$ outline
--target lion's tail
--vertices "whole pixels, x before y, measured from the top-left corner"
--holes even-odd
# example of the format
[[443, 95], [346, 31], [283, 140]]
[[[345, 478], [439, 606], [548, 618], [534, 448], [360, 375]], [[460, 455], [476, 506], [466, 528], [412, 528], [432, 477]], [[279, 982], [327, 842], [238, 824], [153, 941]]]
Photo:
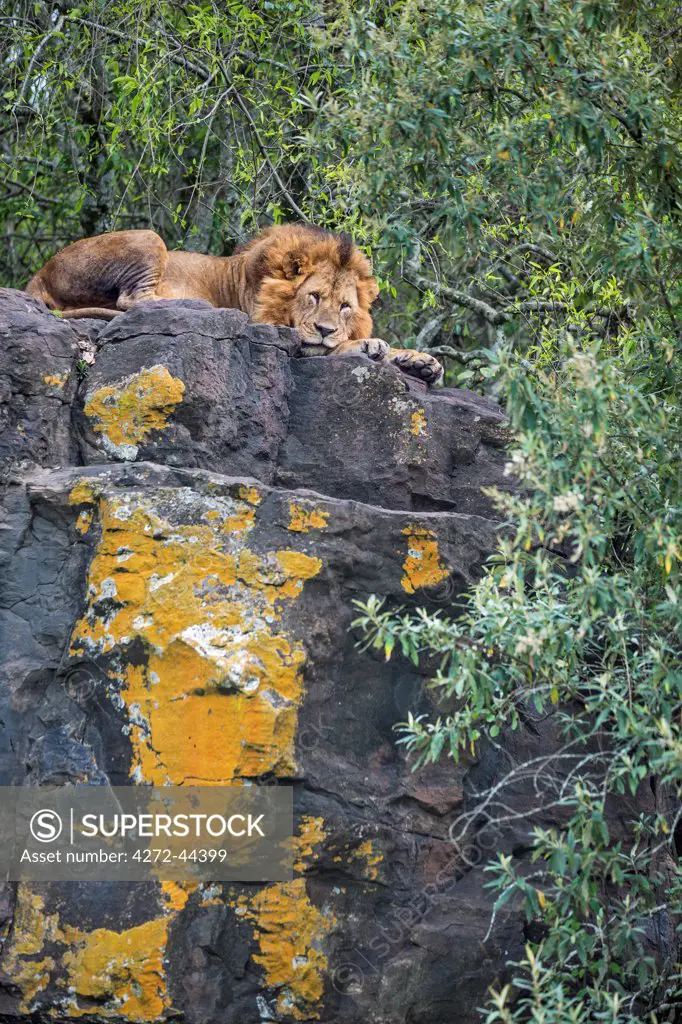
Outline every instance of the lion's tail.
[[60, 313], [61, 317], [67, 319], [90, 318], [98, 318], [110, 320], [121, 314], [122, 310], [117, 310], [101, 307], [82, 307], [84, 308], [65, 310]]

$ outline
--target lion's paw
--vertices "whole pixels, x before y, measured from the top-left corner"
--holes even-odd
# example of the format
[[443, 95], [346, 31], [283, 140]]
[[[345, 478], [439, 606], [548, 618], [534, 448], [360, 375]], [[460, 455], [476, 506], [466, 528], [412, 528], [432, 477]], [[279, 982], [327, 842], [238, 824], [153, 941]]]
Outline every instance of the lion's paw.
[[392, 360], [403, 372], [422, 380], [429, 384], [436, 384], [442, 379], [444, 371], [443, 367], [437, 359], [427, 353], [410, 350], [406, 350], [395, 353]]
[[390, 347], [384, 340], [377, 338], [369, 338], [361, 340], [360, 345], [362, 353], [366, 355], [373, 361], [382, 361], [389, 355]]

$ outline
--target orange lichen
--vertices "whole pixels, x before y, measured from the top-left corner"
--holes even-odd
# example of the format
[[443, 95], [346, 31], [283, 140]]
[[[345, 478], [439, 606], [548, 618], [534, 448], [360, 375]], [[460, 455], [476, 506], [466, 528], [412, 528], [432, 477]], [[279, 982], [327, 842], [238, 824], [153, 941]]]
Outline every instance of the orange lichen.
[[426, 432], [427, 423], [423, 408], [421, 408], [412, 412], [410, 423], [410, 432], [416, 437], [423, 436]]
[[70, 505], [89, 504], [93, 504], [96, 500], [100, 490], [98, 482], [87, 478], [83, 478], [74, 485], [69, 494], [68, 501]]
[[378, 877], [378, 865], [382, 862], [383, 858], [382, 854], [374, 850], [374, 844], [370, 838], [362, 843], [352, 851], [352, 859], [363, 861], [366, 867], [366, 875], [371, 880], [376, 880]]
[[105, 386], [94, 392], [85, 404], [84, 412], [93, 422], [93, 429], [102, 436], [105, 447], [124, 457], [135, 457], [138, 445], [146, 439], [152, 431], [165, 429], [168, 418], [182, 399], [185, 388], [183, 381], [171, 376], [167, 368], [160, 364], [144, 370], [117, 384]]
[[80, 513], [76, 522], [75, 527], [79, 533], [84, 534], [88, 531], [92, 522], [94, 514], [92, 510], [88, 509], [80, 512]]
[[262, 498], [260, 493], [257, 488], [253, 486], [241, 485], [239, 488], [238, 493], [239, 497], [250, 504], [256, 506], [261, 502]]
[[35, 998], [48, 987], [52, 972], [55, 967], [55, 961], [50, 957], [45, 957], [39, 960], [23, 960], [13, 968], [11, 974], [12, 984], [18, 986], [22, 993], [22, 997], [19, 1008], [22, 1013], [31, 1013]]
[[[68, 988], [68, 1003], [59, 1011], [63, 1017], [81, 1017], [96, 1012], [99, 1016], [124, 1018], [138, 1023], [157, 1018], [168, 1004], [163, 973], [163, 959], [171, 916], [164, 916], [120, 932], [102, 929], [86, 932], [69, 925], [60, 926], [57, 914], [46, 913], [43, 898], [24, 884], [18, 890], [10, 947], [3, 966], [21, 992], [20, 1012], [33, 1012], [35, 998], [47, 988], [57, 965], [58, 949], [62, 949], [59, 965], [66, 973], [65, 979], [60, 971], [55, 980], [56, 984]], [[53, 955], [45, 956], [42, 951], [49, 941]]]
[[303, 816], [299, 823], [299, 835], [294, 837], [294, 850], [295, 856], [294, 869], [299, 872], [303, 871], [307, 860], [313, 857], [315, 846], [323, 842], [327, 834], [322, 817]]
[[[318, 909], [309, 899], [304, 878], [297, 878], [292, 881], [267, 886], [251, 898], [240, 896], [236, 902], [237, 912], [255, 924], [255, 936], [260, 951], [253, 958], [263, 968], [266, 985], [278, 991], [276, 1003], [278, 1012], [298, 1020], [320, 1019], [319, 1005], [323, 992], [327, 958], [320, 947], [336, 921], [331, 912]], [[298, 835], [294, 837], [295, 870], [304, 871], [306, 860], [314, 857], [314, 846], [324, 840], [326, 832], [322, 818], [306, 816], [301, 819]]]
[[59, 374], [49, 375], [43, 375], [43, 381], [47, 386], [52, 387], [63, 388], [63, 387], [67, 380], [69, 375], [68, 371]]
[[438, 549], [437, 541], [434, 532], [413, 523], [401, 531], [408, 539], [408, 550], [403, 562], [403, 570], [404, 574], [401, 580], [402, 587], [409, 594], [414, 593], [418, 588], [432, 586], [447, 578], [450, 574], [448, 567], [442, 562]]
[[198, 888], [198, 883], [190, 881], [185, 881], [179, 882], [168, 880], [161, 881], [161, 889], [165, 897], [168, 909], [172, 911], [179, 911], [183, 909], [190, 896]]
[[255, 522], [255, 510], [252, 508], [244, 508], [239, 511], [225, 520], [222, 527], [224, 532], [233, 533], [245, 532], [251, 529]]
[[[277, 991], [276, 1006], [278, 1013], [299, 1020], [319, 1019], [327, 964], [327, 959], [322, 947], [326, 938], [336, 923], [335, 917], [329, 909], [320, 910], [309, 899], [304, 878], [297, 878], [290, 882], [269, 885], [254, 895], [240, 894], [227, 901], [234, 909], [237, 916], [253, 923], [258, 950], [253, 959], [263, 968], [265, 984]], [[300, 820], [298, 834], [293, 837], [294, 867], [297, 872], [304, 871], [307, 863], [316, 859], [315, 848], [326, 836], [323, 818], [306, 816]]]
[[307, 533], [312, 528], [324, 529], [328, 525], [329, 513], [325, 511], [318, 509], [311, 505], [307, 505], [291, 502], [289, 506], [290, 521], [288, 527], [289, 531]]
[[289, 882], [267, 886], [252, 898], [248, 914], [255, 922], [257, 940], [260, 952], [254, 955], [254, 959], [263, 968], [266, 984], [278, 990], [277, 1008], [280, 1013], [287, 1014], [297, 1020], [318, 1019], [320, 1015], [318, 1006], [323, 993], [323, 980], [328, 961], [323, 952], [316, 946], [324, 939], [334, 922], [332, 916], [324, 914], [307, 897], [304, 879], [300, 878]]
[[96, 1008], [97, 1015], [122, 1017], [130, 1021], [141, 1022], [157, 1019], [169, 1004], [166, 992], [163, 963], [167, 939], [169, 919], [164, 917], [149, 921], [121, 932], [99, 929], [86, 933], [70, 927], [64, 930], [63, 939], [70, 947], [63, 955], [63, 964], [67, 971], [66, 983], [73, 1001], [67, 1012], [70, 1017], [90, 1015]]
[[58, 933], [58, 918], [56, 914], [46, 914], [42, 896], [25, 884], [18, 886], [17, 897], [13, 918], [11, 953], [12, 957], [37, 955], [42, 952], [45, 942], [54, 940]]
[[[96, 1012], [98, 1016], [122, 1018], [135, 1022], [144, 1022], [158, 1017], [168, 1005], [163, 968], [163, 961], [170, 922], [189, 896], [191, 882], [172, 889], [173, 883], [163, 883], [162, 888], [169, 897], [168, 914], [120, 932], [102, 928], [87, 932], [70, 925], [60, 925], [57, 913], [46, 913], [43, 898], [25, 885], [19, 886], [10, 943], [3, 966], [21, 992], [21, 1013], [33, 1013], [35, 998], [47, 988], [51, 980], [69, 990], [67, 1003], [60, 1002], [60, 1015], [71, 1018], [85, 1016]], [[44, 956], [45, 943], [50, 943], [50, 956]], [[53, 973], [58, 965], [60, 970], [53, 979]]]
[[[303, 647], [275, 629], [282, 602], [298, 597], [306, 580], [320, 572], [320, 559], [289, 550], [257, 554], [246, 547], [244, 521], [254, 510], [231, 498], [211, 498], [218, 515], [203, 523], [196, 523], [195, 505], [205, 500], [183, 490], [160, 498], [170, 502], [174, 520], [181, 519], [184, 501], [189, 522], [171, 523], [144, 497], [104, 498], [100, 501], [101, 542], [89, 570], [87, 612], [77, 625], [72, 638], [72, 651], [109, 651], [142, 640], [148, 652], [147, 664], [127, 664], [122, 673], [120, 695], [128, 710], [134, 759], [132, 774], [136, 780], [158, 784], [219, 784], [266, 773], [289, 775], [295, 772], [294, 744], [298, 707], [302, 698]], [[182, 714], [182, 729], [178, 729], [178, 712]]]
[[54, 940], [58, 932], [58, 916], [45, 913], [43, 899], [38, 893], [34, 893], [29, 886], [23, 884], [18, 887], [10, 945], [3, 967], [21, 993], [20, 1011], [27, 1014], [32, 1012], [33, 1002], [40, 992], [47, 988], [55, 963], [53, 959], [42, 955], [45, 942]]

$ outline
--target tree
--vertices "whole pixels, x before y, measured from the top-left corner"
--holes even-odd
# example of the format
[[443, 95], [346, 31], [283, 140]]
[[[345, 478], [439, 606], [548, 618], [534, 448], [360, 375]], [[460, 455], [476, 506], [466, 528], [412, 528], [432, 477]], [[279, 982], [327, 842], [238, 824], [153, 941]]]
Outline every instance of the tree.
[[0, 232], [5, 242], [0, 272], [6, 283], [20, 286], [54, 251], [75, 238], [112, 229], [153, 226], [170, 244], [227, 253], [261, 226], [288, 217], [307, 218], [309, 159], [296, 140], [309, 116], [296, 97], [334, 72], [318, 61], [309, 28], [318, 15], [314, 0], [263, 4], [146, 2], [123, 0], [105, 5], [90, 0], [78, 5], [70, 1], [10, 3], [0, 0], [3, 127], [0, 155]]
[[[682, 242], [678, 31], [670, 29], [672, 7], [576, 2], [462, 4], [441, 0], [427, 11], [417, 3], [349, 15], [348, 57], [372, 53], [359, 88], [333, 111], [333, 124], [354, 154], [355, 189], [404, 258], [404, 278], [426, 297], [445, 343], [434, 348], [466, 366], [461, 378], [481, 380], [504, 396], [516, 439], [509, 466], [523, 489], [496, 497], [508, 527], [482, 580], [453, 616], [405, 613], [373, 600], [361, 608], [358, 623], [388, 656], [439, 657], [435, 688], [456, 707], [435, 722], [412, 717], [401, 728], [401, 740], [419, 765], [446, 755], [455, 759], [538, 715], [553, 718], [566, 740], [559, 756], [516, 768], [487, 795], [497, 809], [519, 771], [539, 778], [537, 812], [559, 805], [568, 820], [563, 830], [531, 828], [533, 871], [503, 857], [490, 869], [497, 910], [511, 898], [521, 899], [536, 936], [513, 985], [493, 995], [487, 1022], [672, 1021], [682, 1005], [678, 929], [682, 907], [678, 855], [682, 777], [682, 678], [679, 564], [682, 553], [682, 495], [680, 479], [682, 316], [679, 259]], [[631, 849], [614, 842], [604, 822], [605, 801], [643, 785], [655, 788], [657, 812], [634, 823]], [[668, 958], [654, 961], [646, 937], [653, 926], [671, 934]], [[488, 348], [459, 352], [462, 338], [487, 334]]]

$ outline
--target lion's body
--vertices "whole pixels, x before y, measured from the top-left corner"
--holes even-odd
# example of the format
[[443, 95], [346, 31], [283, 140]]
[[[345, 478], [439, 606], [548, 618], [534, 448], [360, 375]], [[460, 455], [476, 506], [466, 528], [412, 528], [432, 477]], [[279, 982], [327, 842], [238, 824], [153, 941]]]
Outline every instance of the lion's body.
[[144, 298], [164, 298], [169, 299], [198, 298], [208, 300], [212, 305], [239, 308], [252, 314], [255, 294], [246, 284], [244, 259], [237, 257], [222, 258], [182, 251], [168, 251], [161, 238], [152, 231], [130, 230], [79, 240], [57, 254], [29, 282], [26, 291], [44, 301], [49, 308], [83, 316], [83, 310], [101, 309], [115, 315]]
[[392, 358], [404, 371], [432, 382], [443, 373], [434, 357], [405, 350], [389, 351], [387, 344], [371, 337], [372, 323], [369, 308], [379, 292], [368, 260], [347, 235], [335, 235], [311, 226], [294, 224], [271, 228], [229, 257], [217, 257], [182, 251], [168, 251], [162, 239], [152, 230], [136, 230], [117, 232], [79, 240], [52, 257], [27, 285], [26, 291], [66, 317], [113, 317], [146, 299], [205, 299], [214, 306], [243, 309], [254, 321], [296, 327], [308, 354], [363, 352], [375, 359]]

